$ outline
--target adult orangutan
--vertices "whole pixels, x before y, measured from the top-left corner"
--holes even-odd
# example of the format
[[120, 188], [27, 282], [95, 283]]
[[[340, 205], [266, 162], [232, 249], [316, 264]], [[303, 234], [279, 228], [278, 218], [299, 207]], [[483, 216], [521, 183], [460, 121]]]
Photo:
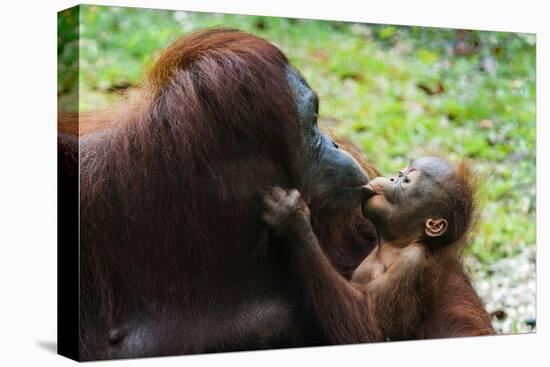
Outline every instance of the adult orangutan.
[[[290, 287], [287, 262], [273, 246], [279, 240], [260, 219], [263, 191], [270, 186], [297, 187], [314, 212], [312, 221], [324, 249], [336, 268], [347, 276], [377, 243], [374, 227], [359, 213], [369, 175], [377, 175], [375, 170], [354, 158], [317, 127], [318, 98], [278, 48], [263, 39], [237, 31], [218, 29], [197, 32], [177, 40], [162, 53], [152, 68], [139, 93], [114, 115], [94, 118], [94, 124], [102, 128], [96, 132], [88, 128], [80, 137], [80, 360], [86, 360], [257, 349], [327, 344], [329, 340], [313, 315], [306, 313]], [[467, 281], [457, 285], [471, 292]], [[91, 125], [81, 118], [80, 127]]]

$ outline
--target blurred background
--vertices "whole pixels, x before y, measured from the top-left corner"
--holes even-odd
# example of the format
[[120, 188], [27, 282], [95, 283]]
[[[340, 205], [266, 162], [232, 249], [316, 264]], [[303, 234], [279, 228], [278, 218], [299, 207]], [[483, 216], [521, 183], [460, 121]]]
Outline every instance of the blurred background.
[[264, 37], [281, 48], [320, 97], [320, 123], [358, 145], [382, 174], [392, 174], [407, 165], [410, 159], [432, 153], [438, 153], [453, 160], [471, 159], [480, 175], [480, 193], [481, 221], [464, 259], [474, 284], [492, 317], [499, 334], [536, 331], [535, 288], [536, 130], [535, 35], [529, 34], [476, 31], [235, 15], [94, 6], [80, 6], [80, 12], [66, 11], [59, 14], [58, 29], [58, 99], [60, 104], [78, 94], [80, 111], [89, 111], [113, 107], [125, 92], [139, 84], [158, 52], [179, 36], [200, 28], [216, 26], [232, 27]]

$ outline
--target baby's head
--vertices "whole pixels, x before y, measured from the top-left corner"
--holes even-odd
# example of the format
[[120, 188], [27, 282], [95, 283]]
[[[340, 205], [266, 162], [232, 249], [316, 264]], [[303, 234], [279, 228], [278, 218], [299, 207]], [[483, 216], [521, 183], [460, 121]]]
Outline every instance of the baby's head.
[[470, 230], [472, 226], [476, 215], [475, 198], [475, 187], [472, 182], [473, 175], [465, 161], [455, 167], [444, 159], [433, 157], [425, 157], [414, 161], [395, 177], [378, 177], [368, 184], [374, 194], [362, 203], [363, 214], [373, 221], [381, 238], [388, 241], [399, 239], [420, 240], [429, 248], [436, 249], [461, 241]]

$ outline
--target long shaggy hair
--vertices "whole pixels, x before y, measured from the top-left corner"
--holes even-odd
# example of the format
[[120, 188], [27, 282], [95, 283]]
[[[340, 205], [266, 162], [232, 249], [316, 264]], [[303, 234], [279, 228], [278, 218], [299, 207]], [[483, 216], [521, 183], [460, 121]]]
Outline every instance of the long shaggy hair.
[[179, 39], [162, 52], [138, 92], [114, 114], [97, 117], [104, 129], [81, 137], [80, 147], [81, 283], [81, 346], [85, 349], [102, 341], [93, 340], [93, 329], [108, 330], [122, 314], [137, 307], [154, 308], [157, 300], [177, 304], [198, 303], [207, 296], [201, 292], [227, 281], [228, 277], [265, 257], [267, 249], [267, 230], [260, 222], [261, 204], [260, 191], [272, 184], [299, 188], [302, 141], [295, 103], [286, 77], [287, 59], [281, 51], [263, 39], [234, 30], [214, 29], [194, 33]]

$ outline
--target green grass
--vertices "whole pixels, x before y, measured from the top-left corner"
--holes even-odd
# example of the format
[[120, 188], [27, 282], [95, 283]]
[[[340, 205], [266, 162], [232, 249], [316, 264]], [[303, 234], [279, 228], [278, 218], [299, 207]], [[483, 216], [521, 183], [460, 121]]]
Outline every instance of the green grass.
[[103, 108], [119, 99], [118, 89], [137, 84], [159, 51], [180, 35], [199, 28], [217, 26], [233, 27], [262, 36], [279, 46], [319, 94], [321, 122], [360, 146], [380, 171], [388, 174], [406, 166], [409, 159], [435, 152], [455, 160], [466, 158], [473, 160], [481, 176], [481, 197], [482, 221], [469, 252], [486, 264], [535, 244], [535, 35], [475, 31], [465, 34], [464, 44], [476, 48], [469, 55], [458, 56], [452, 51], [459, 37], [455, 30], [429, 28], [374, 25], [278, 18], [83, 6], [81, 10], [80, 74], [76, 62], [75, 14], [61, 15], [59, 25], [64, 47], [59, 48], [60, 61], [64, 66], [59, 75], [59, 95], [61, 99], [70, 93], [75, 80], [80, 80], [80, 109], [85, 110]]

